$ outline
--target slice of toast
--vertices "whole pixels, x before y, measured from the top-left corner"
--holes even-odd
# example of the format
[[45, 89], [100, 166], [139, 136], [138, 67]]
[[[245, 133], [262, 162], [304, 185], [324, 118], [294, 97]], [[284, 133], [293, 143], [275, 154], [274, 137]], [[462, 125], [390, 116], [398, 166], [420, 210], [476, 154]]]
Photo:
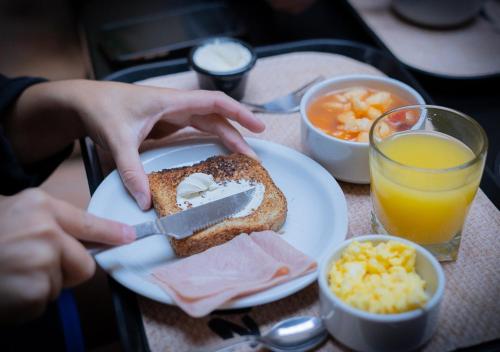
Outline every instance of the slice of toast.
[[246, 216], [237, 218], [230, 218], [196, 233], [190, 237], [180, 240], [170, 239], [171, 245], [177, 256], [189, 256], [203, 251], [209, 248], [226, 242], [240, 234], [266, 230], [278, 231], [285, 221], [287, 212], [287, 201], [281, 190], [276, 186], [266, 170], [259, 162], [249, 157], [239, 154], [233, 154], [229, 156], [215, 156], [191, 166], [168, 169], [148, 174], [154, 208], [160, 217], [172, 214], [182, 210], [177, 204], [176, 191], [179, 184], [184, 178], [194, 173], [205, 173], [213, 176], [215, 182], [246, 180], [257, 182], [263, 184], [265, 188], [263, 200], [255, 211]]

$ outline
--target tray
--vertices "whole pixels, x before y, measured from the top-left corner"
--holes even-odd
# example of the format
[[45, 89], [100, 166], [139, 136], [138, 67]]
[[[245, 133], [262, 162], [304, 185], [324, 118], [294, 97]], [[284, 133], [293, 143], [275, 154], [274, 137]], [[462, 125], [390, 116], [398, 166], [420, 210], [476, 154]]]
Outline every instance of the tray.
[[[422, 94], [427, 102], [432, 103], [430, 98], [406, 69], [393, 58], [376, 49], [360, 44], [347, 41], [333, 40], [310, 40], [258, 48], [257, 52], [259, 57], [264, 57], [299, 51], [314, 51], [341, 54], [372, 65], [389, 76], [400, 80], [412, 86]], [[116, 313], [118, 324], [118, 328], [124, 351], [150, 351], [144, 331], [141, 314], [135, 294], [111, 280], [110, 284], [112, 292], [113, 303]], [[109, 76], [105, 79], [124, 82], [133, 82], [155, 76], [170, 74], [184, 71], [188, 69], [187, 60], [182, 59], [150, 64], [122, 70]], [[85, 162], [91, 193], [95, 190], [102, 179], [99, 162], [92, 144], [88, 139], [83, 142]], [[492, 349], [490, 345], [484, 347]]]

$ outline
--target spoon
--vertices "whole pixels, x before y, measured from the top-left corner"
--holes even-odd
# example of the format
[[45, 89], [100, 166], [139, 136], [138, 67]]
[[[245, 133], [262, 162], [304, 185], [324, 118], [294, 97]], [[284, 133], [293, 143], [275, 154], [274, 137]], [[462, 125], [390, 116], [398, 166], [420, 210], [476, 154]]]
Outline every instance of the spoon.
[[277, 352], [296, 352], [307, 351], [320, 344], [327, 336], [327, 332], [321, 318], [304, 316], [305, 317], [295, 317], [284, 320], [274, 325], [269, 331], [262, 335], [246, 335], [233, 338], [225, 341], [215, 346], [206, 348], [198, 351], [213, 352], [220, 352], [229, 350], [232, 347], [242, 344], [247, 344], [252, 347], [256, 347], [260, 344], [272, 351]]

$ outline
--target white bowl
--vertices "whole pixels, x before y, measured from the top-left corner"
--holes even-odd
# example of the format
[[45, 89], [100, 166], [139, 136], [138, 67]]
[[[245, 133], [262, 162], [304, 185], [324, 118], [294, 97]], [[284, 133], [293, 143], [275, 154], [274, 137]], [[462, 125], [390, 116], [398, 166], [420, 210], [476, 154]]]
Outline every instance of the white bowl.
[[[302, 98], [300, 106], [301, 118], [301, 141], [306, 153], [321, 164], [336, 178], [340, 180], [355, 183], [366, 184], [370, 182], [370, 175], [368, 161], [369, 142], [355, 142], [343, 140], [329, 135], [313, 125], [307, 116], [307, 111], [310, 103], [318, 97], [334, 91], [360, 86], [376, 89], [381, 89], [399, 96], [411, 105], [418, 104], [425, 104], [424, 100], [418, 92], [406, 84], [391, 78], [381, 76], [359, 75], [346, 75], [325, 80], [311, 87]], [[418, 129], [425, 121], [423, 115], [411, 129]]]
[[[422, 247], [410, 241], [392, 236], [384, 235], [366, 235], [355, 237], [346, 241], [334, 249], [330, 257], [321, 263], [318, 281], [320, 289], [320, 311], [328, 331], [336, 339], [343, 344], [357, 351], [409, 351], [417, 348], [429, 340], [435, 331], [437, 326], [439, 308], [444, 294], [445, 278], [443, 271], [439, 263], [431, 253]], [[369, 241], [376, 243], [389, 240], [398, 241], [416, 248], [416, 271], [427, 284], [426, 291], [430, 298], [424, 307], [420, 309], [398, 314], [380, 314], [370, 313], [350, 306], [339, 299], [330, 289], [328, 285], [328, 274], [331, 264], [338, 259], [346, 247], [353, 241]]]

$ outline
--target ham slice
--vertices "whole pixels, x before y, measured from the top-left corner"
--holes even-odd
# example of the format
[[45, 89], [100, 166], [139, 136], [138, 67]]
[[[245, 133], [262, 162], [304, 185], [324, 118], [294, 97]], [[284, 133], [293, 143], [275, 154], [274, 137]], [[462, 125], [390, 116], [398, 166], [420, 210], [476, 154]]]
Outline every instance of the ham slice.
[[193, 317], [200, 317], [206, 315], [232, 299], [258, 292], [278, 284], [306, 274], [316, 269], [316, 262], [289, 244], [278, 235], [271, 231], [255, 232], [250, 235], [242, 234], [227, 243], [209, 249], [204, 252], [156, 268], [152, 273], [153, 281], [169, 294], [179, 307]]

